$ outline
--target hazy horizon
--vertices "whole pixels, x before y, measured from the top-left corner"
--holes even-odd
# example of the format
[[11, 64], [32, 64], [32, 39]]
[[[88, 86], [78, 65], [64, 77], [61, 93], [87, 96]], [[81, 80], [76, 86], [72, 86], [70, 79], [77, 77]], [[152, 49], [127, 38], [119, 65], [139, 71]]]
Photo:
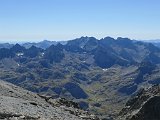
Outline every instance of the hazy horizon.
[[159, 35], [160, 27], [159, 23], [160, 19], [160, 0], [154, 0], [153, 1], [147, 0], [130, 0], [132, 1], [124, 0], [94, 0], [96, 1], [90, 0], [67, 0], [69, 1], [61, 0], [29, 0], [25, 1], [19, 0], [2, 0], [0, 3], [0, 42], [11, 42], [36, 42], [46, 40], [56, 41], [63, 40], [69, 40], [81, 37], [82, 36], [91, 36], [95, 37], [99, 39], [104, 37], [109, 36], [116, 38], [120, 36], [121, 37], [127, 37], [131, 39], [142, 40], [151, 40], [160, 39], [160, 33]]
[[[29, 43], [36, 43], [41, 42], [46, 40], [49, 41], [56, 41], [54, 42], [63, 41], [67, 41], [77, 39], [83, 37], [93, 37], [95, 36], [80, 36], [82, 37], [71, 38], [73, 39], [59, 40], [51, 40], [47, 39], [41, 40], [30, 40], [22, 41], [24, 40], [18, 41], [0, 41], [0, 44], [7, 43], [12, 44], [16, 44], [16, 43], [20, 44]], [[146, 41], [150, 42], [151, 41], [156, 42], [156, 41], [160, 42], [160, 39], [148, 39], [144, 40], [140, 39], [134, 39], [128, 38], [131, 40], [144, 41], [148, 42]], [[102, 39], [106, 37], [110, 37], [115, 39], [119, 38], [118, 37], [106, 36], [101, 38], [97, 38], [95, 37], [98, 41], [99, 40]], [[118, 36], [123, 38], [127, 38], [126, 37]]]

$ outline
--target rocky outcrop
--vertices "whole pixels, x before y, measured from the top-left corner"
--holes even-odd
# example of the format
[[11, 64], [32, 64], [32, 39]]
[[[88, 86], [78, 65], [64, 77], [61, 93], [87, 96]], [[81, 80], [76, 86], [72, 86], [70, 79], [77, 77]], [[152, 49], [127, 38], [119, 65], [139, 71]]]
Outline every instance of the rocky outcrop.
[[2, 81], [0, 81], [0, 119], [11, 120], [15, 120], [13, 119], [20, 120], [24, 120], [22, 119], [29, 120], [45, 120], [43, 119], [52, 120], [65, 120], [63, 119], [72, 120], [81, 120], [85, 119], [94, 120], [98, 120], [98, 118], [97, 117], [82, 110], [78, 109], [78, 104], [75, 103], [71, 101], [67, 101], [66, 99], [52, 99], [51, 95], [50, 97], [44, 96], [41, 95], [41, 96], [23, 89], [19, 87], [13, 85], [9, 83]]
[[156, 85], [147, 89], [142, 89], [133, 97], [127, 102], [125, 108], [124, 107], [120, 113], [120, 118], [119, 116], [118, 120], [159, 120], [160, 118], [160, 86], [158, 85]]

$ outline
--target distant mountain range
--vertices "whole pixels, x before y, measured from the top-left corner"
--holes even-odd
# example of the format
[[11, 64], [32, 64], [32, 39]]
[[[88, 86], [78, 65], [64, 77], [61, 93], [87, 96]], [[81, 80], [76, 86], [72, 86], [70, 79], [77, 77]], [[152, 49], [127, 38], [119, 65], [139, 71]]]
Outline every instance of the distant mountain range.
[[59, 97], [63, 97], [70, 100], [77, 102], [82, 109], [87, 110], [98, 115], [99, 117], [104, 118], [110, 119], [115, 118], [125, 105], [128, 99], [141, 89], [160, 83], [160, 48], [155, 46], [151, 43], [140, 41], [134, 41], [127, 38], [122, 38], [120, 37], [116, 39], [109, 37], [104, 38], [99, 40], [93, 37], [83, 37], [65, 42], [53, 42], [45, 41], [38, 43], [27, 43], [22, 45], [16, 44], [8, 48], [0, 48], [0, 79], [14, 84], [41, 95], [47, 95]]
[[14, 44], [4, 43], [0, 43], [0, 48], [10, 48], [14, 46]]
[[[40, 48], [45, 49], [51, 46], [51, 45], [55, 45], [59, 43], [61, 43], [63, 45], [67, 43], [67, 41], [54, 41], [44, 40], [40, 42], [30, 42], [20, 43], [20, 45], [26, 48], [31, 48], [29, 47], [34, 46]], [[6, 43], [0, 43], [0, 48], [10, 48], [14, 46], [14, 44]]]
[[45, 49], [51, 46], [51, 45], [55, 45], [59, 43], [61, 43], [63, 45], [67, 43], [67, 41], [53, 41], [43, 40], [45, 41], [34, 43], [28, 42], [21, 45], [24, 46], [26, 48], [30, 48], [31, 46], [35, 46], [40, 48]]
[[144, 42], [146, 42], [151, 43], [160, 48], [160, 39], [156, 39], [158, 40], [144, 40]]
[[156, 39], [154, 40], [142, 40], [145, 42], [155, 43], [159, 43], [160, 41], [160, 39]]
[[[24, 46], [26, 48], [30, 48], [31, 46], [35, 46], [40, 48], [45, 49], [52, 45], [57, 45], [55, 44], [61, 43], [63, 45], [67, 44], [68, 41], [54, 41], [44, 40], [40, 42], [30, 42], [20, 43], [20, 45]], [[154, 44], [155, 46], [160, 47], [160, 39], [155, 39], [157, 40], [134, 40], [137, 41], [141, 41]], [[10, 47], [14, 46], [14, 44], [6, 43], [0, 43], [0, 48], [12, 48]]]

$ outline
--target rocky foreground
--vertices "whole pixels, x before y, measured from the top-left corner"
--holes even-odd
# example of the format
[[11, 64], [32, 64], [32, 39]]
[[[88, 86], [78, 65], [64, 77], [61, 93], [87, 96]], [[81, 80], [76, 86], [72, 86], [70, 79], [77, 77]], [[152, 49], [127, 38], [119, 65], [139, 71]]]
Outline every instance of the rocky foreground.
[[154, 86], [147, 89], [142, 89], [133, 97], [126, 103], [126, 107], [120, 112], [120, 116], [122, 116], [117, 119], [120, 120], [160, 120], [160, 86], [158, 85], [154, 85]]
[[85, 111], [78, 109], [78, 105], [75, 103], [71, 101], [68, 101], [64, 99], [53, 99], [50, 97], [39, 95], [36, 94], [28, 91], [16, 86], [6, 82], [2, 81], [0, 81], [0, 119], [13, 120], [24, 120], [22, 119], [29, 120], [45, 120], [43, 119], [50, 120], [94, 120], [98, 120], [98, 118], [96, 116], [92, 115]]

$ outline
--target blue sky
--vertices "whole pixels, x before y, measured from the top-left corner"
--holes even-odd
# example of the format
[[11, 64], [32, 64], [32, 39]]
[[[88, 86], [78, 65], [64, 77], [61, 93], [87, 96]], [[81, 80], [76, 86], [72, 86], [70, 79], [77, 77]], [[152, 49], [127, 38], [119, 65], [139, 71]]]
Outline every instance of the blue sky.
[[36, 41], [40, 41], [44, 39], [53, 40], [66, 40], [75, 38], [83, 36], [93, 36], [98, 38], [102, 38], [106, 36], [117, 37], [128, 37], [132, 39], [160, 39], [160, 0], [0, 0], [0, 42], [11, 42]]

